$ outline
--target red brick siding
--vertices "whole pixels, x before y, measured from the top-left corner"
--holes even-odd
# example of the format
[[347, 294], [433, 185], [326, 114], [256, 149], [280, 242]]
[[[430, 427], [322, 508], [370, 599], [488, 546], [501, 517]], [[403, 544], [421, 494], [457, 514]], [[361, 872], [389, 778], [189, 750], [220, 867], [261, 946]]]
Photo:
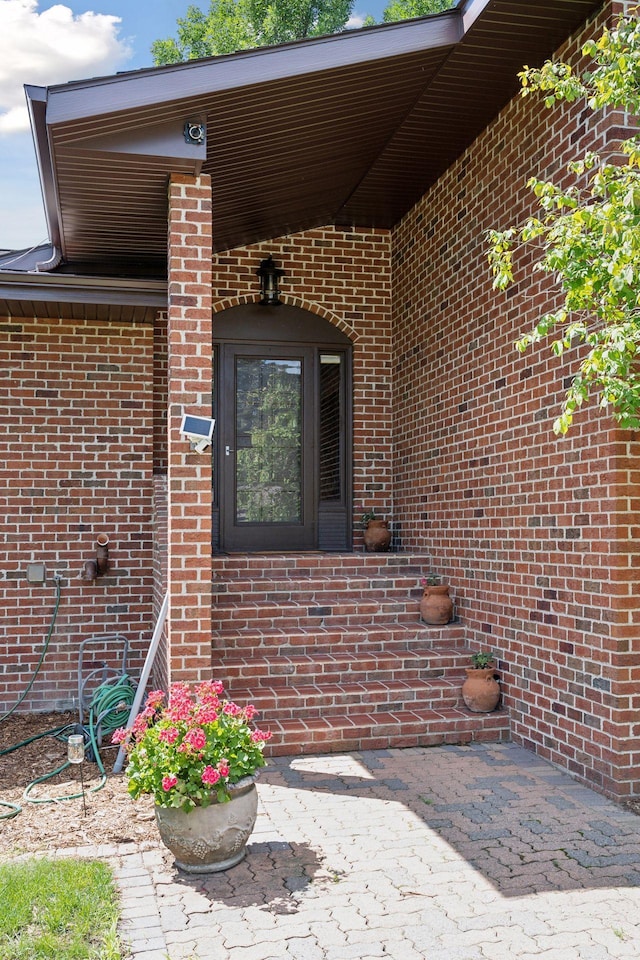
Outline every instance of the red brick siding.
[[[575, 359], [562, 368], [543, 346], [522, 356], [514, 351], [514, 341], [554, 299], [548, 282], [531, 272], [531, 255], [520, 258], [516, 285], [504, 295], [493, 292], [486, 259], [486, 230], [516, 222], [534, 207], [525, 183], [530, 175], [558, 176], [567, 161], [587, 147], [606, 148], [609, 127], [620, 123], [614, 115], [593, 120], [577, 105], [549, 113], [530, 99], [517, 98], [399, 225], [394, 234], [395, 335], [396, 512], [405, 546], [432, 552], [435, 570], [451, 581], [459, 613], [467, 624], [473, 645], [499, 651], [506, 702], [512, 716], [514, 737], [601, 790], [621, 797], [638, 791], [637, 694], [640, 664], [632, 648], [639, 603], [633, 575], [639, 552], [629, 534], [635, 521], [638, 440], [615, 431], [606, 417], [593, 410], [581, 416], [568, 439], [556, 440], [550, 427], [562, 401], [563, 381]], [[574, 56], [580, 45], [575, 41], [561, 54]]]
[[287, 272], [280, 286], [283, 301], [322, 315], [348, 336], [353, 342], [354, 470], [354, 540], [356, 547], [362, 547], [362, 532], [358, 521], [362, 511], [373, 509], [389, 518], [393, 513], [391, 391], [391, 306], [390, 233], [383, 230], [344, 230], [330, 226], [231, 251], [213, 258], [213, 307], [216, 312], [237, 303], [259, 299], [259, 284], [256, 272], [261, 260], [271, 254], [279, 267]]
[[[55, 319], [13, 319], [0, 320], [0, 508], [3, 520], [0, 530], [0, 711], [11, 707], [26, 687], [41, 652], [54, 608], [56, 570], [62, 573], [60, 610], [44, 666], [21, 709], [49, 710], [76, 696], [78, 647], [81, 640], [94, 633], [121, 632], [134, 644], [133, 668], [139, 667], [151, 617], [152, 571], [151, 561], [152, 453], [147, 441], [151, 431], [152, 327], [139, 324], [123, 325]], [[109, 535], [110, 573], [91, 583], [79, 579], [85, 561], [94, 559], [97, 534]], [[44, 561], [48, 573], [45, 585], [29, 585], [25, 577], [28, 562]]]

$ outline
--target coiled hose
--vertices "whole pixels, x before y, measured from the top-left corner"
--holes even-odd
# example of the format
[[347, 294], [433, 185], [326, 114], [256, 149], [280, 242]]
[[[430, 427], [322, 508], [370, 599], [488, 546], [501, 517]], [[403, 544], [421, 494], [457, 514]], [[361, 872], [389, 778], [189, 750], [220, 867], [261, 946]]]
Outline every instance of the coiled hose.
[[[100, 781], [88, 792], [96, 792], [103, 788], [107, 779], [104, 766], [99, 751], [98, 736], [112, 733], [119, 727], [125, 725], [134, 699], [135, 689], [128, 676], [122, 675], [104, 683], [95, 690], [89, 709], [89, 718], [88, 727], [81, 728], [76, 724], [69, 724], [49, 730], [23, 741], [0, 752], [1, 757], [46, 736], [53, 736], [63, 741], [68, 733], [81, 731], [92, 752], [100, 773]], [[71, 764], [67, 761], [56, 769], [31, 781], [24, 791], [23, 800], [32, 803], [49, 803], [79, 798], [83, 793], [76, 793], [55, 797], [32, 797], [31, 792], [37, 785], [47, 781], [65, 770]], [[22, 809], [19, 805], [0, 800], [0, 806], [8, 808], [10, 812], [0, 815], [0, 819], [9, 819], [18, 815]]]

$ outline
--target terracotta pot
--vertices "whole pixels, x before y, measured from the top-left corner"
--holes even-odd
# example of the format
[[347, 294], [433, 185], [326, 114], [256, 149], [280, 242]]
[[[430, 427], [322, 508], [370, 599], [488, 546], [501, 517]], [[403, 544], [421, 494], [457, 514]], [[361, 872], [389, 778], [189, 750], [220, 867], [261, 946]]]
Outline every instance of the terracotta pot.
[[420, 602], [420, 616], [423, 621], [429, 624], [436, 625], [442, 625], [451, 622], [453, 611], [453, 603], [449, 596], [449, 585], [434, 585], [432, 586], [426, 586]]
[[365, 547], [368, 552], [387, 552], [391, 541], [391, 532], [388, 528], [388, 522], [384, 520], [373, 519], [368, 521], [367, 526], [364, 532], [364, 539]]
[[231, 798], [228, 802], [218, 803], [216, 798], [208, 807], [197, 807], [187, 813], [179, 809], [155, 806], [156, 819], [162, 841], [174, 855], [176, 866], [189, 873], [207, 873], [224, 871], [240, 862], [245, 855], [247, 842], [255, 825], [257, 814], [257, 791], [253, 777], [248, 777], [229, 787]]
[[488, 666], [484, 668], [466, 668], [467, 678], [462, 685], [462, 694], [465, 705], [473, 712], [483, 713], [493, 711], [497, 706], [500, 695], [500, 687], [496, 677], [495, 666]]

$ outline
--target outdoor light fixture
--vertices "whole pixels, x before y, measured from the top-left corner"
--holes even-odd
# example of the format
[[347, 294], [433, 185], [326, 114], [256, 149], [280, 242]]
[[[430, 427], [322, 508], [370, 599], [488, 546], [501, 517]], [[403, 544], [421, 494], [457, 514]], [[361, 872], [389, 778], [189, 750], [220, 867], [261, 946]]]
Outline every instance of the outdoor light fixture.
[[262, 260], [259, 268], [256, 272], [260, 279], [262, 298], [260, 302], [261, 305], [276, 305], [280, 304], [278, 282], [280, 277], [284, 276], [285, 271], [276, 267], [271, 255], [266, 259]]

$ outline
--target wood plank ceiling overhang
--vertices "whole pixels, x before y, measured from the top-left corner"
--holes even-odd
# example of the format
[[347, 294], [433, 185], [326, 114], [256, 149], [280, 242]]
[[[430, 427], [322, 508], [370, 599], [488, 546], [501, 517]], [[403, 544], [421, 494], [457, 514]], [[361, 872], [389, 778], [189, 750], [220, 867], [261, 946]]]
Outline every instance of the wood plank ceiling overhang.
[[[166, 262], [167, 181], [171, 172], [206, 173], [212, 176], [214, 243], [217, 252], [326, 224], [391, 228], [515, 94], [521, 65], [541, 63], [601, 5], [601, 0], [467, 0], [444, 14], [274, 47], [52, 87], [27, 89], [52, 241], [62, 253], [63, 270], [161, 276]], [[186, 144], [183, 129], [188, 119], [206, 124], [206, 145]]]

